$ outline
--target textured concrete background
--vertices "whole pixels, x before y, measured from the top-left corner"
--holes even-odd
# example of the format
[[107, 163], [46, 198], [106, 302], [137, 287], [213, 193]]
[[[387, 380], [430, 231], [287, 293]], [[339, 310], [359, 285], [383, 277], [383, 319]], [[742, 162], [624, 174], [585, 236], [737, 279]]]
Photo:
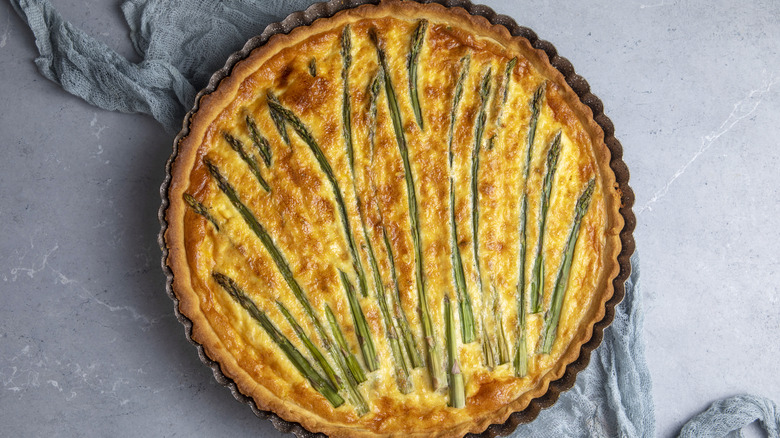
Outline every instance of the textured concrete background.
[[[593, 1], [583, 4], [553, 0], [520, 2], [485, 0], [488, 5], [536, 31], [541, 38], [551, 41], [590, 83], [593, 92], [601, 98], [623, 144], [636, 195], [637, 239], [645, 298], [647, 355], [653, 376], [658, 436], [674, 436], [683, 422], [718, 398], [745, 392], [780, 400], [780, 301], [777, 282], [780, 211], [780, 1]], [[33, 63], [36, 52], [32, 36], [6, 2], [0, 2], [0, 16], [0, 280], [0, 434], [9, 436], [74, 435], [148, 436], [277, 436], [270, 423], [259, 420], [216, 382], [186, 340], [165, 293], [157, 246], [159, 190], [172, 140], [150, 117], [112, 113], [91, 107], [40, 76]], [[76, 25], [131, 59], [135, 58], [117, 2], [57, 0], [52, 3]]]

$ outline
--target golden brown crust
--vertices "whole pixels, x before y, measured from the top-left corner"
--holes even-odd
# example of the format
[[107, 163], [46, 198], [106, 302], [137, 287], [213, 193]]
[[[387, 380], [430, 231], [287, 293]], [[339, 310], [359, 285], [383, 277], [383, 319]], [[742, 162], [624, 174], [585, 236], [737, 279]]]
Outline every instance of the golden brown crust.
[[[561, 73], [550, 65], [544, 52], [532, 48], [527, 40], [511, 36], [505, 27], [491, 24], [484, 18], [470, 15], [463, 9], [411, 2], [384, 1], [377, 6], [367, 5], [342, 12], [331, 18], [317, 20], [310, 26], [297, 28], [286, 35], [277, 35], [237, 64], [216, 91], [203, 97], [190, 123], [190, 134], [179, 144], [180, 150], [173, 168], [166, 219], [169, 225], [165, 237], [169, 252], [168, 264], [174, 274], [173, 289], [180, 301], [180, 311], [193, 322], [193, 339], [202, 345], [209, 357], [219, 363], [224, 374], [235, 381], [240, 391], [252, 397], [260, 409], [273, 411], [285, 420], [299, 422], [307, 429], [335, 436], [392, 436], [398, 434], [418, 436], [460, 436], [484, 431], [490, 424], [505, 422], [511, 413], [524, 409], [531, 400], [545, 394], [550, 383], [563, 375], [568, 365], [579, 357], [582, 345], [591, 339], [594, 324], [604, 318], [605, 304], [613, 295], [612, 281], [618, 274], [617, 256], [620, 251], [619, 233], [623, 226], [618, 193], [615, 189], [615, 178], [609, 167], [610, 155], [604, 143], [604, 135], [589, 110], [566, 83]], [[226, 306], [216, 295], [215, 285], [199, 278], [193, 271], [202, 262], [196, 251], [208, 225], [182, 202], [183, 193], [198, 193], [201, 200], [219, 191], [208, 183], [208, 175], [201, 162], [205, 152], [201, 147], [219, 137], [213, 122], [223, 119], [236, 100], [243, 101], [265, 97], [255, 91], [253, 75], [282, 51], [307, 43], [313, 36], [331, 33], [345, 24], [384, 17], [412, 22], [424, 17], [432, 23], [446, 23], [458, 31], [488, 39], [510, 53], [520, 54], [536, 75], [549, 81], [548, 117], [561, 125], [566, 136], [578, 143], [591, 143], [594, 160], [586, 170], [598, 174], [604, 235], [600, 248], [603, 266], [596, 280], [587, 315], [579, 315], [586, 323], [572, 336], [568, 346], [551, 368], [536, 377], [529, 389], [513, 400], [518, 384], [513, 379], [499, 380], [475, 372], [472, 381], [480, 390], [470, 397], [466, 409], [470, 421], [458, 422], [451, 413], [428, 412], [429, 418], [419, 424], [430, 425], [442, 420], [435, 428], [428, 426], [420, 430], [382, 430], [382, 423], [395, 412], [375, 414], [362, 425], [354, 414], [337, 412], [300, 378], [293, 391], [304, 394], [310, 405], [290, 403], [282, 394], [290, 391], [270, 380], [258, 382], [252, 372], [252, 360], [272, 360], [273, 347], [253, 345], [247, 334], [238, 333], [227, 321], [219, 322], [214, 306]], [[400, 225], [396, 228], [388, 226], [393, 248], [400, 260], [414, 258], [413, 252]], [[384, 205], [403, 204], [406, 195], [392, 185], [379, 186], [379, 203]], [[289, 156], [278, 160], [291, 167], [300, 187], [317, 186], [317, 178], [306, 178], [308, 167], [296, 164]], [[337, 223], [336, 214], [324, 196], [308, 198], [312, 205], [321, 207], [309, 221], [332, 216]], [[312, 87], [298, 98], [304, 112], [319, 95]], [[259, 256], [250, 271], [257, 276], [273, 264]], [[413, 279], [414, 264], [399, 262], [399, 277]], [[381, 331], [381, 321], [376, 308], [369, 307], [369, 324]], [[311, 266], [313, 270], [321, 269], [320, 280], [312, 283], [325, 283], [333, 267]], [[339, 141], [340, 130], [326, 130], [324, 142]], [[283, 288], [281, 278], [269, 274], [265, 282]], [[598, 241], [600, 235], [586, 226], [582, 231]], [[417, 300], [410, 287], [401, 293], [411, 301]], [[396, 162], [389, 163], [391, 171], [404, 173]], [[430, 180], [433, 189], [447, 179]], [[323, 99], [333, 91], [326, 87], [321, 90]], [[365, 128], [356, 117], [355, 130]], [[377, 135], [393, 140], [388, 131]], [[402, 213], [398, 213], [399, 223], [406, 223]], [[463, 117], [469, 121], [476, 116], [472, 113]], [[467, 216], [467, 205], [458, 214]], [[295, 97], [288, 96], [286, 102], [296, 102]], [[473, 134], [464, 130], [463, 139]], [[428, 247], [426, 255], [437, 249]], [[413, 313], [414, 307], [409, 305], [406, 310]], [[242, 346], [226, 345], [237, 341]], [[321, 193], [329, 192], [325, 185]]]

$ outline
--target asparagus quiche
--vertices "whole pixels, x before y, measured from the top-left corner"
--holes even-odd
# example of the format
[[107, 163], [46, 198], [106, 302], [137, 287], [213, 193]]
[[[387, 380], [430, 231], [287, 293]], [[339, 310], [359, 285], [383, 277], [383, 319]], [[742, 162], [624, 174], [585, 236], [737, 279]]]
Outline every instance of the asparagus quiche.
[[457, 436], [481, 432], [540, 397], [577, 357], [605, 312], [619, 268], [620, 197], [602, 130], [559, 72], [529, 42], [460, 9], [385, 0], [378, 5], [359, 6], [274, 37], [239, 62], [213, 92], [202, 98], [173, 164], [165, 238], [180, 312], [192, 321], [192, 337], [258, 408], [330, 436]]

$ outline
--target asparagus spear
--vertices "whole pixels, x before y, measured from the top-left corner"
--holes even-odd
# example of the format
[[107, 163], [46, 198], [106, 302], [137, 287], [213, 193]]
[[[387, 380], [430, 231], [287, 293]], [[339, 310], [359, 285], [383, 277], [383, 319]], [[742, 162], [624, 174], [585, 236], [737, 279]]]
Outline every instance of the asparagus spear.
[[420, 53], [428, 25], [428, 21], [424, 19], [419, 21], [418, 25], [413, 34], [411, 42], [410, 53], [408, 61], [410, 98], [417, 123], [422, 131], [424, 128], [423, 121], [418, 92], [418, 77], [417, 73]]
[[457, 80], [454, 91], [448, 140], [449, 158], [449, 165], [452, 166], [453, 158], [453, 153], [452, 148], [454, 137], [454, 132], [458, 106], [463, 94], [464, 84], [470, 68], [470, 62], [471, 58], [469, 53], [461, 58], [460, 62], [461, 68], [458, 80]]
[[326, 305], [326, 316], [332, 331], [334, 339], [340, 350], [340, 355], [343, 357], [352, 377], [359, 383], [366, 382], [366, 377], [357, 361], [350, 351], [348, 344], [335, 316], [329, 306]]
[[376, 47], [380, 66], [383, 71], [385, 79], [384, 85], [395, 134], [403, 164], [409, 207], [409, 212], [413, 242], [415, 252], [416, 280], [424, 338], [425, 338], [428, 356], [428, 367], [432, 385], [435, 391], [443, 388], [445, 381], [441, 358], [440, 349], [437, 342], [428, 305], [423, 264], [422, 246], [417, 206], [416, 192], [400, 110], [390, 75], [382, 42], [373, 28], [369, 34]]
[[397, 331], [387, 303], [386, 296], [379, 297], [380, 308], [386, 328], [386, 334], [392, 353], [397, 386], [402, 393], [406, 394], [412, 391], [412, 382], [410, 378], [409, 371], [402, 352]]
[[515, 348], [515, 355], [514, 362], [515, 376], [520, 377], [525, 377], [528, 372], [528, 359], [527, 344], [526, 340], [527, 336], [526, 323], [526, 311], [524, 301], [524, 295], [522, 293], [519, 307], [518, 324], [520, 333]]
[[519, 333], [515, 349], [516, 353], [514, 363], [516, 377], [524, 377], [528, 372], [528, 363], [526, 339], [526, 311], [525, 264], [527, 240], [527, 183], [530, 167], [535, 134], [546, 84], [542, 83], [536, 90], [530, 102], [531, 113], [527, 138], [526, 154], [523, 173], [523, 182], [519, 221], [519, 228], [520, 242], [518, 259], [519, 265], [519, 274], [517, 286], [518, 314], [518, 322], [517, 329]]
[[241, 158], [250, 168], [250, 169], [262, 187], [266, 192], [270, 192], [271, 188], [270, 187], [261, 174], [259, 165], [255, 159], [247, 153], [242, 142], [228, 133], [223, 133], [223, 137], [233, 150], [237, 152]]
[[350, 373], [345, 373], [347, 382], [345, 388], [347, 392], [347, 396], [351, 404], [356, 407], [357, 412], [361, 416], [368, 412], [368, 406], [358, 388], [358, 384], [365, 381], [366, 379], [353, 355], [349, 351], [347, 343], [332, 311], [328, 305], [326, 305], [326, 315], [331, 327], [332, 333], [339, 346], [341, 354], [336, 354], [335, 356], [340, 368], [350, 370]]
[[479, 157], [486, 120], [486, 108], [491, 86], [490, 81], [492, 73], [492, 69], [488, 69], [481, 82], [479, 95], [481, 103], [480, 110], [475, 128], [475, 141], [472, 153], [472, 176], [471, 181], [472, 203], [472, 227], [475, 264], [480, 290], [482, 289], [481, 270], [479, 252], [479, 168], [480, 161]]
[[[519, 235], [520, 233], [519, 264], [519, 276], [517, 286], [518, 318], [517, 329], [519, 333], [515, 348], [515, 357], [514, 361], [515, 375], [518, 377], [523, 377], [527, 374], [528, 368], [528, 361], [526, 341], [526, 313], [525, 274], [526, 236], [527, 200], [527, 196], [524, 191], [521, 201]], [[531, 162], [526, 161], [526, 169]], [[529, 147], [533, 145], [529, 142]]]
[[253, 143], [258, 150], [266, 166], [269, 167], [272, 165], [272, 156], [270, 146], [266, 138], [260, 134], [260, 133], [255, 120], [251, 115], [246, 115], [246, 122], [249, 133]]
[[234, 280], [223, 274], [215, 272], [211, 275], [221, 287], [254, 318], [282, 351], [299, 372], [308, 380], [314, 389], [320, 393], [335, 407], [342, 405], [344, 401], [333, 385], [316, 371], [309, 362], [300, 352], [274, 325], [264, 311], [260, 310], [247, 294], [242, 290]]
[[460, 367], [460, 362], [458, 356], [457, 339], [454, 316], [451, 307], [449, 298], [446, 294], [444, 298], [445, 314], [446, 337], [448, 356], [448, 367], [450, 406], [454, 408], [463, 408], [465, 405], [465, 388], [464, 379]]
[[369, 104], [369, 115], [371, 122], [369, 125], [369, 134], [368, 132], [371, 156], [373, 157], [375, 144], [375, 139], [377, 123], [377, 115], [378, 111], [377, 104], [384, 80], [383, 71], [380, 69], [370, 84], [369, 93], [370, 97]]
[[[451, 251], [451, 262], [453, 269], [453, 277], [455, 285], [456, 295], [458, 299], [462, 342], [467, 343], [473, 342], [476, 338], [474, 319], [470, 295], [467, 290], [463, 265], [459, 245], [457, 226], [455, 215], [454, 181], [451, 175], [449, 188], [450, 194]], [[449, 172], [452, 176], [453, 154], [452, 149], [456, 116], [459, 103], [463, 93], [463, 85], [469, 70], [471, 56], [467, 55], [460, 60], [461, 68], [460, 74], [456, 84], [453, 99], [449, 135]]]
[[[497, 105], [498, 107], [495, 124], [497, 128], [501, 128], [503, 114], [509, 94], [509, 87], [511, 80], [511, 74], [517, 62], [517, 58], [513, 57], [507, 64], [504, 73], [504, 77], [499, 89], [497, 89], [497, 95], [502, 94], [500, 104], [497, 97], [494, 101], [494, 106]], [[486, 150], [492, 151], [495, 145], [498, 134], [499, 133], [495, 132], [489, 137]]]
[[[283, 255], [270, 236], [256, 218], [250, 209], [241, 201], [237, 192], [221, 173], [217, 166], [205, 157], [203, 162], [221, 190], [229, 199], [234, 207], [238, 210], [247, 225], [260, 240], [274, 261], [280, 273], [301, 305], [304, 311], [311, 321], [325, 349], [334, 357], [339, 356], [332, 341], [327, 335], [320, 321], [304, 291], [295, 278], [289, 265]], [[342, 374], [348, 374], [347, 369], [342, 369]]]
[[357, 337], [363, 356], [365, 364], [369, 371], [375, 371], [378, 367], [376, 350], [368, 324], [353, 287], [344, 271], [339, 270], [341, 281], [346, 293], [350, 308]]
[[199, 214], [212, 223], [216, 230], [219, 231], [219, 227], [216, 221], [205, 206], [198, 201], [191, 195], [187, 193], [183, 193], [183, 197], [185, 201], [195, 213]]
[[343, 228], [346, 235], [349, 250], [352, 260], [353, 267], [358, 277], [361, 292], [364, 297], [368, 295], [366, 278], [349, 221], [345, 203], [342, 192], [339, 186], [331, 166], [319, 145], [303, 122], [290, 110], [284, 107], [280, 102], [276, 96], [269, 91], [267, 94], [268, 103], [272, 110], [277, 113], [284, 119], [286, 123], [289, 123], [311, 150], [317, 161], [320, 167], [325, 174], [332, 187], [340, 215]]
[[383, 239], [389, 259], [391, 275], [394, 287], [393, 302], [394, 313], [396, 321], [400, 329], [406, 353], [412, 368], [417, 368], [423, 366], [423, 361], [421, 357], [414, 337], [409, 326], [409, 322], [403, 309], [401, 306], [400, 293], [392, 248], [385, 228], [386, 227], [382, 226]]
[[339, 388], [341, 385], [335, 372], [322, 353], [314, 344], [285, 306], [281, 302], [277, 301], [276, 304], [280, 311], [296, 333], [298, 337], [303, 343], [310, 353], [315, 359], [327, 376], [334, 388]]
[[[349, 165], [352, 177], [352, 186], [355, 196], [358, 212], [360, 215], [364, 238], [369, 243], [364, 220], [362, 215], [359, 195], [355, 183], [356, 178], [355, 174], [354, 153], [351, 124], [351, 110], [349, 90], [349, 71], [352, 59], [351, 52], [351, 37], [350, 26], [346, 25], [343, 29], [341, 39], [341, 54], [343, 61], [342, 75], [343, 87], [342, 112], [343, 126], [343, 134], [345, 142]], [[358, 256], [356, 266], [359, 267], [358, 273], [362, 294], [365, 298], [368, 293], [368, 289], [367, 284], [360, 260]], [[353, 253], [353, 263], [355, 261]]]
[[[472, 167], [471, 184], [472, 206], [472, 226], [473, 242], [474, 260], [477, 277], [477, 282], [480, 294], [483, 295], [483, 289], [479, 249], [479, 161], [479, 157], [484, 130], [487, 117], [486, 113], [486, 109], [491, 86], [490, 82], [492, 74], [492, 68], [490, 67], [481, 80], [479, 95], [481, 104], [475, 127], [475, 141], [472, 153]], [[484, 313], [482, 319], [482, 343], [485, 362], [488, 368], [492, 368], [495, 364], [492, 342], [487, 334], [484, 324]], [[483, 313], [485, 308], [487, 306], [483, 306]]]
[[366, 238], [368, 243], [369, 257], [374, 275], [374, 279], [377, 289], [377, 298], [385, 327], [386, 336], [392, 352], [397, 384], [401, 392], [405, 394], [410, 392], [412, 388], [412, 383], [409, 377], [409, 372], [402, 353], [396, 328], [388, 306], [387, 298], [383, 283], [381, 278], [379, 269], [371, 242]]
[[483, 355], [483, 361], [486, 367], [491, 370], [496, 366], [495, 354], [491, 339], [487, 331], [486, 326], [484, 322], [484, 318], [482, 318], [482, 322], [481, 343]]
[[503, 313], [500, 305], [500, 301], [495, 287], [491, 281], [491, 285], [493, 304], [493, 316], [495, 323], [497, 351], [498, 353], [498, 365], [510, 362], [510, 355], [503, 324]]
[[269, 110], [271, 118], [279, 134], [285, 143], [286, 145], [290, 146], [290, 141], [286, 126], [285, 118], [277, 111], [272, 107], [270, 107]]
[[588, 183], [585, 189], [578, 199], [575, 209], [574, 216], [573, 225], [566, 243], [562, 261], [558, 272], [556, 281], [551, 299], [551, 305], [545, 315], [544, 321], [544, 325], [541, 336], [541, 344], [538, 351], [543, 354], [549, 354], [555, 341], [561, 310], [567, 287], [577, 241], [583, 217], [587, 213], [595, 186], [595, 179], [591, 179]]
[[502, 100], [501, 102], [505, 104], [508, 98], [509, 85], [511, 81], [511, 75], [517, 63], [518, 59], [517, 57], [513, 57], [507, 64], [505, 71], [504, 88]]
[[474, 318], [470, 296], [467, 289], [463, 265], [457, 237], [458, 234], [454, 208], [455, 201], [453, 187], [454, 183], [452, 178], [450, 178], [450, 211], [451, 233], [451, 245], [453, 249], [451, 257], [453, 268], [453, 274], [455, 281], [455, 287], [458, 298], [461, 327], [461, 335], [463, 344], [475, 341], [475, 329]]
[[543, 248], [544, 234], [547, 214], [554, 176], [556, 170], [561, 144], [561, 131], [558, 131], [551, 143], [548, 153], [546, 163], [546, 173], [543, 182], [543, 190], [541, 194], [540, 206], [539, 233], [537, 242], [536, 255], [532, 271], [532, 276], [530, 285], [531, 289], [531, 313], [540, 313], [543, 302], [544, 282], [544, 271]]
[[[524, 169], [523, 173], [524, 177], [523, 185], [527, 187], [527, 180], [530, 168], [533, 146], [535, 139], [536, 130], [541, 109], [541, 105], [544, 98], [546, 87], [546, 83], [542, 83], [536, 90], [533, 96], [530, 104], [531, 108], [531, 114], [529, 123], [529, 127], [526, 156]], [[524, 188], [524, 194], [526, 191], [524, 186]]]
[[351, 45], [350, 26], [346, 25], [343, 29], [341, 40], [341, 54], [343, 61], [342, 75], [343, 87], [342, 109], [343, 131], [343, 135], [345, 140], [349, 165], [354, 177], [354, 156], [351, 125], [351, 110], [349, 90], [349, 69], [352, 61], [351, 50]]
[[518, 60], [516, 56], [508, 62], [504, 73], [504, 77], [502, 98], [501, 105], [499, 108], [499, 113], [497, 117], [497, 125], [500, 126], [504, 108], [505, 108], [509, 93], [509, 86], [511, 82], [511, 76], [514, 69]]

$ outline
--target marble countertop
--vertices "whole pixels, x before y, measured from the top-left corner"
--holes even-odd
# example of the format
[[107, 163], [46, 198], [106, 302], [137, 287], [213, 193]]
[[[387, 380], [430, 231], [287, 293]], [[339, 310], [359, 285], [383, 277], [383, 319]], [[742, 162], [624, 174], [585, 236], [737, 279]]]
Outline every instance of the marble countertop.
[[[623, 145], [636, 197], [637, 241], [646, 314], [645, 333], [659, 436], [673, 436], [687, 419], [719, 398], [744, 392], [780, 400], [780, 299], [777, 280], [780, 256], [780, 2], [765, 0], [745, 1], [595, 0], [591, 2], [484, 0], [486, 4], [533, 29], [569, 59], [601, 99]], [[112, 113], [92, 107], [40, 76], [32, 60], [37, 54], [32, 35], [5, 1], [0, 11], [0, 227], [0, 423], [7, 436], [178, 436], [280, 436], [267, 421], [259, 420], [215, 381], [186, 339], [167, 296], [157, 247], [159, 190], [173, 137], [147, 116]], [[136, 60], [117, 1], [56, 0], [52, 2], [68, 20], [129, 58]]]

